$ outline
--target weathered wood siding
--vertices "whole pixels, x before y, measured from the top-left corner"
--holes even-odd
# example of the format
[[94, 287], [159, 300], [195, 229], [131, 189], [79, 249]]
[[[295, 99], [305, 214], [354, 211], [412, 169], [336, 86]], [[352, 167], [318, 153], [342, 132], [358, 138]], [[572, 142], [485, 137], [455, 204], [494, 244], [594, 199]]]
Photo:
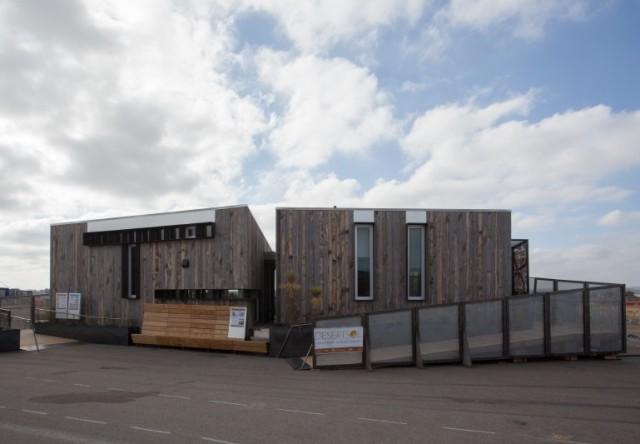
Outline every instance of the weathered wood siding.
[[[183, 240], [140, 244], [140, 300], [130, 300], [121, 297], [121, 246], [86, 247], [82, 245], [82, 234], [86, 231], [87, 223], [55, 225], [51, 227], [51, 294], [58, 292], [82, 292], [82, 314], [99, 317], [95, 319], [89, 318], [86, 322], [104, 325], [140, 325], [143, 313], [143, 304], [154, 302], [154, 289], [236, 289], [263, 290], [264, 252], [272, 251], [247, 206], [216, 209], [216, 233], [214, 239]], [[189, 268], [182, 268], [182, 259], [189, 259]]]
[[[354, 259], [354, 235], [353, 212], [349, 209], [278, 209], [276, 216], [276, 247], [278, 262], [277, 275], [278, 321], [288, 323], [299, 322], [309, 318], [312, 312], [311, 301], [311, 289], [319, 286], [321, 290], [320, 315], [334, 316], [453, 302], [482, 300], [511, 295], [511, 221], [509, 212], [427, 210], [428, 218], [426, 233], [426, 296], [424, 301], [407, 301], [407, 236], [404, 210], [375, 210], [373, 254], [374, 258], [374, 301], [356, 301], [354, 297], [355, 266]], [[288, 276], [294, 278], [294, 282], [288, 282]]]

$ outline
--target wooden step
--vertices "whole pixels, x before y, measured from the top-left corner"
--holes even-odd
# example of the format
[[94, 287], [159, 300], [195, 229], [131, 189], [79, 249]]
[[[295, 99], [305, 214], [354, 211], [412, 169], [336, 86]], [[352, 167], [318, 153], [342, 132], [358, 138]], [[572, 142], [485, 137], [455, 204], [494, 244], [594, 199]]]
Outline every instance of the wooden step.
[[201, 338], [161, 335], [132, 334], [131, 336], [134, 344], [189, 348], [197, 348], [215, 350], [220, 350], [266, 354], [268, 351], [268, 343], [265, 341], [247, 341], [235, 339], [221, 339]]

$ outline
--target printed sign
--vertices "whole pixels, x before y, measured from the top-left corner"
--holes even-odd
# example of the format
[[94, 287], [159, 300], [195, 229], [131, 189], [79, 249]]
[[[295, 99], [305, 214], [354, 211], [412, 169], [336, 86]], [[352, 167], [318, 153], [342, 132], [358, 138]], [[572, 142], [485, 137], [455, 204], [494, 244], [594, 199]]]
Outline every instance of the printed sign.
[[68, 319], [80, 319], [81, 299], [81, 293], [68, 293], [68, 308], [67, 312], [68, 316]]
[[56, 293], [56, 319], [67, 319], [68, 301], [68, 293]]
[[316, 354], [342, 352], [361, 352], [363, 349], [363, 326], [358, 326], [354, 327], [314, 328], [314, 346]]
[[245, 339], [246, 333], [246, 323], [247, 307], [230, 307], [230, 313], [229, 324], [228, 337], [230, 338]]

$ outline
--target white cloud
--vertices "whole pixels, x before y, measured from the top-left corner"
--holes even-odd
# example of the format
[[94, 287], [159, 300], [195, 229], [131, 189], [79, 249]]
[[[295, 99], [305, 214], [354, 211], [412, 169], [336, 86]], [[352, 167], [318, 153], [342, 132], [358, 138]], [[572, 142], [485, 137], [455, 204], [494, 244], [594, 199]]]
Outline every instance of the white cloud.
[[38, 227], [48, 234], [47, 224], [57, 220], [176, 209], [237, 202], [243, 190], [241, 185], [244, 161], [257, 153], [256, 139], [268, 128], [265, 114], [252, 97], [242, 96], [233, 90], [229, 73], [235, 61], [232, 30], [227, 18], [228, 8], [209, 2], [191, 2], [178, 5], [168, 1], [126, 3], [117, 1], [68, 1], [3, 3], [0, 13], [0, 96], [0, 207], [0, 235], [3, 247], [0, 257], [0, 269], [14, 278], [0, 277], [14, 286], [46, 285], [48, 242], [40, 240], [38, 246], [20, 248], [23, 241], [11, 236], [11, 221], [38, 220]]
[[381, 181], [365, 193], [366, 201], [405, 204], [411, 203], [427, 206], [456, 206], [524, 208], [531, 206], [556, 208], [570, 204], [620, 200], [629, 195], [630, 191], [605, 182], [612, 174], [630, 169], [640, 163], [640, 152], [635, 148], [640, 135], [640, 112], [613, 112], [607, 106], [597, 106], [574, 111], [570, 110], [535, 122], [509, 119], [526, 111], [530, 105], [530, 94], [482, 107], [455, 104], [435, 108], [418, 117], [403, 141], [403, 146], [410, 158], [419, 160], [418, 166], [408, 179]]
[[494, 103], [483, 108], [471, 103], [463, 105], [454, 104], [439, 106], [426, 112], [415, 120], [411, 129], [403, 140], [403, 147], [412, 158], [421, 160], [439, 150], [445, 149], [449, 146], [459, 146], [467, 142], [473, 136], [482, 130], [490, 127], [501, 119], [511, 116], [527, 114], [533, 102], [534, 94], [531, 90], [528, 94], [520, 95], [506, 101]]
[[258, 58], [260, 79], [283, 99], [285, 110], [269, 137], [271, 148], [277, 155], [281, 166], [296, 166], [310, 168], [323, 164], [335, 153], [361, 154], [377, 143], [394, 137], [398, 130], [393, 118], [393, 110], [388, 98], [378, 87], [376, 76], [366, 69], [341, 58], [325, 59], [314, 56], [302, 56], [291, 59], [287, 54], [264, 50]]
[[301, 51], [309, 53], [322, 52], [339, 43], [344, 42], [353, 45], [363, 40], [370, 42], [374, 39], [378, 27], [389, 26], [398, 21], [413, 24], [422, 16], [424, 8], [431, 1], [423, 0], [403, 0], [353, 1], [331, 0], [309, 1], [285, 0], [265, 1], [247, 1], [254, 8], [267, 11], [276, 18], [288, 36]]
[[604, 215], [598, 220], [598, 224], [604, 226], [615, 226], [630, 223], [640, 223], [640, 211], [624, 211], [617, 209], [611, 211]]
[[636, 232], [620, 234], [610, 234], [583, 244], [549, 248], [533, 248], [530, 255], [531, 276], [548, 277], [573, 280], [584, 280], [608, 282], [612, 281], [637, 286], [640, 282], [638, 267], [640, 263], [640, 235]]
[[450, 24], [454, 26], [463, 26], [483, 30], [497, 24], [509, 23], [515, 35], [528, 38], [537, 38], [542, 36], [546, 24], [553, 20], [575, 20], [585, 17], [589, 5], [589, 1], [581, 0], [451, 0], [443, 12]]
[[455, 31], [469, 29], [478, 32], [500, 31], [527, 40], [535, 40], [543, 37], [547, 26], [552, 22], [573, 21], [584, 19], [595, 9], [594, 2], [587, 0], [451, 0], [438, 9], [424, 28], [418, 42], [409, 43], [406, 49], [408, 53], [416, 54], [423, 59], [437, 59], [443, 56], [454, 38]]

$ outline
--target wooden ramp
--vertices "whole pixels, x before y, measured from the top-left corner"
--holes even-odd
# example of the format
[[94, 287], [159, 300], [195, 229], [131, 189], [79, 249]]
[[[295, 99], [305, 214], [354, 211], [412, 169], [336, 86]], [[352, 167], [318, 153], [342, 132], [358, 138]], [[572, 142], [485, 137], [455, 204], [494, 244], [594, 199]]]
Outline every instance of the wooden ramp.
[[250, 341], [239, 339], [231, 339], [227, 337], [229, 321], [229, 306], [215, 305], [160, 304], [145, 304], [142, 330], [142, 334], [131, 334], [134, 344], [190, 348], [197, 348], [266, 354], [268, 341]]

